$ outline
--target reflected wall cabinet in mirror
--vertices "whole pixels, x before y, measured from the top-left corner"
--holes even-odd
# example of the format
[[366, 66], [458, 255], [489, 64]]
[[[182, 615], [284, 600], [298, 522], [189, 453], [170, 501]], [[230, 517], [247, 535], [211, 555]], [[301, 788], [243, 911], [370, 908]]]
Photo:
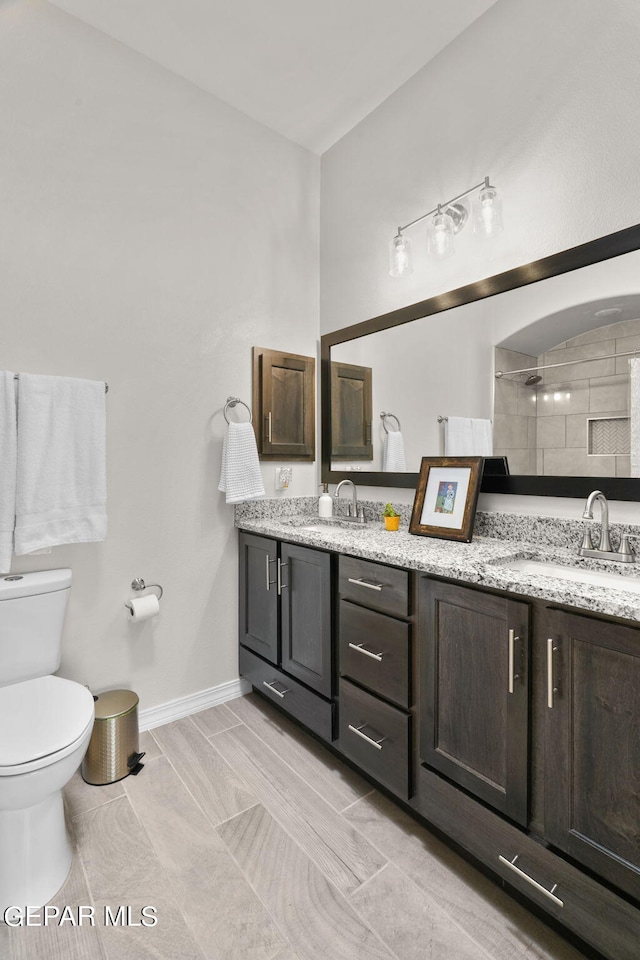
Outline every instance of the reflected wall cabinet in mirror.
[[372, 438], [372, 368], [357, 365], [333, 362], [331, 369], [331, 390], [332, 460], [344, 460], [371, 461], [373, 457]]
[[[508, 475], [483, 475], [482, 492], [582, 498], [597, 486], [611, 499], [640, 500], [640, 452], [629, 449], [634, 422], [640, 425], [640, 409], [631, 401], [630, 370], [636, 356], [640, 357], [640, 224], [593, 241], [323, 336], [321, 342], [322, 410], [322, 481], [336, 483], [358, 470], [359, 484], [416, 488], [421, 457], [444, 455], [444, 430], [449, 416], [492, 421], [494, 457], [506, 458]], [[349, 455], [341, 440], [349, 426], [338, 370], [369, 369], [372, 430], [363, 456]], [[406, 473], [383, 471], [383, 411], [391, 411], [402, 426]]]
[[284, 460], [313, 462], [315, 458], [315, 362], [314, 358], [253, 347], [253, 396], [254, 424], [260, 460]]

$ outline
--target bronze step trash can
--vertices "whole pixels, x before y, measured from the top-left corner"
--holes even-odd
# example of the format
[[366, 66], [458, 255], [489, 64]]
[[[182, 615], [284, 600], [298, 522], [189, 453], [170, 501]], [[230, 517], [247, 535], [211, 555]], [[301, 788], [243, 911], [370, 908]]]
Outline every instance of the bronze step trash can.
[[81, 766], [81, 773], [85, 782], [94, 785], [104, 785], [116, 782], [131, 774], [138, 774], [144, 765], [139, 762], [145, 754], [139, 752], [138, 716], [137, 711], [139, 700], [137, 694], [130, 690], [110, 690], [94, 696], [95, 708], [95, 718], [93, 730], [88, 749]]

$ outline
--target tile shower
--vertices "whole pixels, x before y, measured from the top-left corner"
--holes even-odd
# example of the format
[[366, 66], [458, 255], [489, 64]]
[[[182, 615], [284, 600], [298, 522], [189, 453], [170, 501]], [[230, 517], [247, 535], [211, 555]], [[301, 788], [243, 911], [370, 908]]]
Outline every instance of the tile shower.
[[629, 390], [628, 357], [610, 356], [640, 349], [640, 319], [618, 322], [589, 331], [562, 343], [537, 357], [497, 347], [495, 351], [495, 369], [504, 371], [567, 362], [567, 366], [541, 371], [542, 380], [538, 385], [526, 386], [522, 378], [496, 380], [494, 411], [494, 454], [507, 456], [511, 473], [528, 475], [605, 476], [629, 477], [630, 473], [629, 442]]

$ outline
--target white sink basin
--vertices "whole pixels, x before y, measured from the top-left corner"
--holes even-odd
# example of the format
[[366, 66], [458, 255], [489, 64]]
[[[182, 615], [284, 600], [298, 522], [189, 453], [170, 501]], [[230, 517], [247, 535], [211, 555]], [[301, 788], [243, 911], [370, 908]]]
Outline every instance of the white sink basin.
[[587, 569], [580, 567], [573, 567], [548, 561], [529, 559], [515, 559], [501, 564], [504, 568], [513, 570], [523, 574], [542, 575], [579, 583], [588, 584], [640, 594], [640, 577], [631, 575], [626, 577], [618, 573]]

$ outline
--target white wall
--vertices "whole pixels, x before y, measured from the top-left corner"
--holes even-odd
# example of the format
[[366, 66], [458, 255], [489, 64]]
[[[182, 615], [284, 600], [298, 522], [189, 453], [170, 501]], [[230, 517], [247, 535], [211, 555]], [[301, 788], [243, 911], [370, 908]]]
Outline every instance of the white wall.
[[[64, 643], [62, 674], [97, 688], [132, 686], [144, 709], [237, 678], [237, 561], [233, 512], [217, 489], [224, 424], [222, 406], [230, 393], [251, 402], [251, 347], [255, 345], [315, 356], [318, 331], [318, 234], [319, 166], [317, 158], [121, 45], [41, 0], [6, 0], [0, 4], [0, 84], [3, 94], [0, 146], [0, 347], [3, 369], [108, 380], [108, 539], [102, 544], [55, 548], [50, 556], [15, 560], [14, 571], [71, 565], [74, 581]], [[143, 624], [127, 624], [125, 607], [134, 576], [165, 587], [161, 616]], [[296, 464], [290, 495], [316, 494], [316, 467]], [[267, 492], [273, 494], [273, 465], [265, 468]]]
[[[322, 157], [321, 220], [321, 327], [323, 334], [593, 239], [640, 221], [640, 130], [636, 96], [640, 85], [640, 19], [636, 0], [613, 0], [606, 4], [576, 0], [500, 0], [445, 50]], [[504, 197], [505, 232], [491, 245], [478, 245], [468, 228], [460, 234], [457, 255], [436, 265], [427, 260], [424, 228], [409, 231], [415, 249], [414, 274], [403, 281], [388, 276], [388, 244], [397, 227], [484, 178], [489, 174]], [[483, 508], [571, 512], [578, 506], [562, 499], [481, 497]], [[614, 506], [613, 519], [631, 511], [640, 523], [640, 508]], [[412, 496], [406, 492], [390, 491], [401, 502]], [[381, 491], [371, 487], [366, 493], [379, 499]]]

